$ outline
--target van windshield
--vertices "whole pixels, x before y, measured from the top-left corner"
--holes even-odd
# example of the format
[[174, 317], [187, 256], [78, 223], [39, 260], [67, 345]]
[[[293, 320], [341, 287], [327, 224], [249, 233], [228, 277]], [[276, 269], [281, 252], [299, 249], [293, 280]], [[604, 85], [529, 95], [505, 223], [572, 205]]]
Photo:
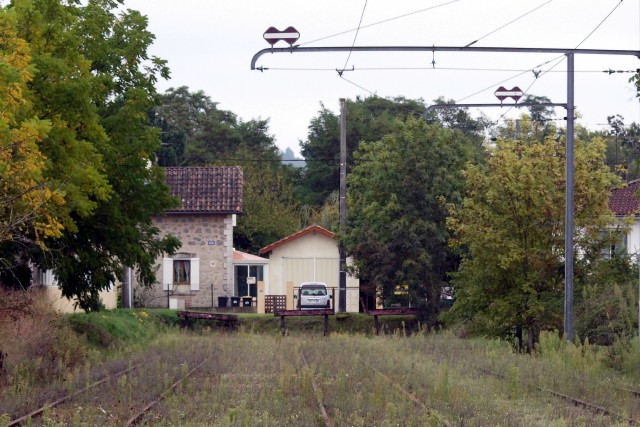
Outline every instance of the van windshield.
[[312, 295], [323, 296], [327, 295], [327, 291], [325, 287], [304, 287], [302, 290], [303, 295]]

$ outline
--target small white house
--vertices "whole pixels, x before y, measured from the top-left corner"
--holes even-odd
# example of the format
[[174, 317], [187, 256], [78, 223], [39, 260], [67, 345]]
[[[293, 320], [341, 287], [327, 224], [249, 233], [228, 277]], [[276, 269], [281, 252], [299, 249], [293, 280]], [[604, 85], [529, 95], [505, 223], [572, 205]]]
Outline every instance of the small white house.
[[[313, 225], [260, 249], [260, 255], [269, 258], [268, 279], [265, 286], [265, 295], [285, 295], [287, 308], [294, 309], [294, 289], [304, 282], [325, 282], [329, 288], [335, 289], [336, 300], [335, 307], [339, 307], [339, 251], [336, 236], [330, 231], [318, 225]], [[359, 312], [359, 279], [347, 276], [346, 307], [346, 312]]]

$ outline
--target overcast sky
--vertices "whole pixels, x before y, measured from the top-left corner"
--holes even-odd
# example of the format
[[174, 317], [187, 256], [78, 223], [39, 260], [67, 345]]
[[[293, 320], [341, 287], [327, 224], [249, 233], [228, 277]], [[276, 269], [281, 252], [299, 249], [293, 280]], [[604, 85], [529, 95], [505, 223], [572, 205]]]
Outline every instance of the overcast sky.
[[[353, 46], [383, 46], [464, 46], [476, 40], [475, 46], [640, 50], [640, 0], [367, 0], [243, 0], [229, 1], [207, 0], [125, 0], [125, 7], [138, 10], [149, 18], [149, 29], [157, 36], [150, 53], [168, 60], [172, 73], [171, 80], [159, 83], [158, 89], [163, 92], [170, 87], [188, 86], [191, 91], [203, 90], [222, 109], [234, 111], [241, 119], [268, 118], [278, 146], [299, 152], [299, 141], [306, 138], [308, 125], [322, 105], [339, 112], [339, 98], [375, 95], [386, 97], [422, 98], [428, 103], [441, 96], [459, 103], [497, 103], [494, 92], [500, 85], [508, 89], [517, 86], [533, 95], [549, 97], [555, 103], [566, 103], [566, 60], [555, 54], [430, 53], [351, 53], [319, 53], [267, 54], [258, 59], [257, 65], [270, 69], [263, 72], [249, 69], [254, 53], [269, 46], [263, 38], [265, 30], [272, 26], [280, 30], [292, 25], [302, 34], [297, 43], [303, 46]], [[608, 115], [621, 114], [627, 124], [640, 121], [640, 106], [628, 72], [640, 68], [640, 59], [635, 57], [577, 55], [575, 63], [575, 105], [582, 116], [579, 123], [592, 129], [602, 129]], [[515, 117], [522, 111], [508, 108], [484, 108], [481, 112], [496, 120]], [[564, 109], [556, 108], [556, 117], [566, 116]], [[335, 69], [352, 68], [340, 77]], [[626, 72], [609, 74], [602, 71], [609, 69]], [[276, 47], [288, 46], [281, 41]], [[541, 71], [537, 79], [533, 71]], [[474, 115], [481, 110], [471, 109]]]

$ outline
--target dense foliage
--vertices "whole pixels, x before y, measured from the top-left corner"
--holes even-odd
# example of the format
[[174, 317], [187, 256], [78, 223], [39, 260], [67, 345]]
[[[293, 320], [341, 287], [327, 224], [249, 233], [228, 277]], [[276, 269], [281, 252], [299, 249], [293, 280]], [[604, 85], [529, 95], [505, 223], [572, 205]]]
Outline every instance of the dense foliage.
[[37, 145], [45, 139], [51, 128], [51, 121], [35, 117], [33, 104], [30, 100], [28, 86], [33, 79], [34, 68], [31, 62], [31, 57], [27, 43], [16, 35], [16, 13], [0, 13], [0, 42], [3, 47], [0, 56], [3, 65], [0, 69], [0, 157], [0, 245], [25, 244], [43, 245], [43, 239], [60, 236], [63, 226], [58, 215], [65, 203], [62, 191], [44, 177], [46, 166], [46, 158]]
[[447, 285], [447, 275], [456, 268], [457, 258], [448, 247], [449, 234], [445, 224], [448, 204], [460, 204], [465, 187], [462, 172], [465, 163], [479, 158], [480, 148], [461, 132], [445, 128], [439, 123], [427, 124], [422, 120], [408, 118], [406, 122], [396, 121], [391, 132], [375, 142], [361, 142], [355, 156], [356, 163], [349, 177], [348, 214], [349, 230], [345, 238], [348, 253], [354, 256], [360, 279], [376, 287], [379, 297], [390, 300], [397, 286], [408, 289], [411, 303], [421, 308], [424, 315], [432, 325], [436, 323], [442, 289]]
[[[340, 120], [339, 116], [323, 106], [317, 116], [312, 119], [309, 128], [307, 139], [301, 142], [301, 153], [307, 161], [301, 184], [298, 188], [297, 193], [300, 200], [306, 205], [318, 206], [323, 205], [329, 195], [339, 189]], [[425, 108], [424, 104], [418, 100], [410, 100], [400, 97], [391, 100], [374, 96], [364, 98], [358, 98], [346, 101], [346, 114], [347, 168], [349, 172], [353, 164], [353, 154], [357, 149], [360, 143], [364, 141], [376, 141], [392, 131], [396, 119], [404, 120], [408, 117], [421, 117]]]
[[[521, 139], [498, 140], [485, 167], [470, 165], [465, 170], [468, 188], [461, 210], [452, 212], [449, 224], [455, 236], [455, 244], [462, 249], [463, 261], [455, 278], [456, 300], [453, 310], [473, 331], [506, 337], [515, 334], [522, 338], [522, 332], [526, 330], [531, 350], [541, 329], [562, 329], [563, 276], [564, 272], [565, 147], [564, 140], [549, 136], [542, 140], [528, 138], [531, 123], [524, 119]], [[608, 209], [609, 190], [619, 184], [619, 180], [604, 164], [604, 143], [596, 139], [590, 142], [576, 141], [575, 153], [574, 220], [575, 224], [576, 274], [586, 276], [599, 257], [602, 247], [601, 231], [615, 223], [615, 218]]]
[[121, 274], [123, 264], [133, 267], [139, 272], [139, 281], [147, 286], [156, 281], [152, 266], [161, 252], [171, 252], [180, 244], [173, 237], [158, 238], [158, 230], [151, 224], [151, 216], [162, 212], [175, 203], [169, 195], [160, 169], [150, 165], [159, 146], [158, 134], [150, 127], [147, 112], [156, 102], [155, 82], [169, 76], [165, 62], [146, 53], [154, 37], [147, 29], [147, 19], [135, 11], [117, 12], [120, 1], [96, 0], [80, 3], [55, 0], [15, 0], [0, 10], [3, 20], [11, 23], [18, 42], [29, 55], [28, 84], [22, 94], [29, 109], [28, 116], [34, 129], [31, 133], [33, 166], [41, 169], [41, 181], [36, 184], [38, 189], [52, 192], [43, 198], [43, 207], [50, 207], [49, 233], [40, 233], [38, 221], [22, 229], [31, 239], [2, 246], [2, 257], [7, 260], [30, 260], [40, 267], [53, 269], [64, 297], [78, 297], [80, 308], [99, 309], [98, 292], [111, 286]]

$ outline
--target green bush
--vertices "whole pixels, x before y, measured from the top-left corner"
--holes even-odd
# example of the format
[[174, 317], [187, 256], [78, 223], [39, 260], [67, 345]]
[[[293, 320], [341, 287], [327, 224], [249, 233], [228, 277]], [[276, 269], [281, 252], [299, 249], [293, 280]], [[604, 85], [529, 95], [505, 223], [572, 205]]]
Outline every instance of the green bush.
[[638, 327], [638, 276], [637, 269], [628, 256], [621, 256], [608, 260], [600, 260], [593, 273], [584, 280], [578, 295], [575, 311], [575, 333], [582, 338], [588, 338], [591, 343], [610, 346], [620, 339], [627, 340], [637, 335]]

